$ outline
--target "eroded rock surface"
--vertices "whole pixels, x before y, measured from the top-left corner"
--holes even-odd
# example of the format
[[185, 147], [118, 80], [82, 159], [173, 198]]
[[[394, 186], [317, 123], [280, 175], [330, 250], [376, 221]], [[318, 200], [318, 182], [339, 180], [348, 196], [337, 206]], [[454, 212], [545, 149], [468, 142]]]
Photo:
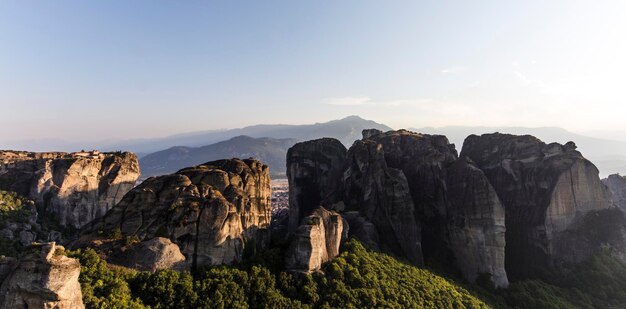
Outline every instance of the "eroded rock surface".
[[[334, 188], [343, 188], [343, 194], [334, 193], [329, 199], [334, 201], [334, 209], [342, 213], [349, 224], [349, 233], [370, 246], [401, 256], [416, 264], [428, 263], [455, 264], [468, 280], [474, 282], [479, 275], [485, 274], [490, 276], [496, 286], [503, 287], [508, 285], [504, 264], [504, 213], [500, 201], [482, 172], [465, 160], [458, 160], [455, 148], [444, 136], [418, 134], [404, 130], [384, 132], [377, 130], [364, 130], [362, 140], [356, 141], [348, 151], [343, 168], [340, 179], [330, 181]], [[319, 185], [301, 189], [304, 184], [293, 181], [290, 188], [296, 192], [310, 191], [306, 196], [319, 196]], [[302, 143], [298, 152], [301, 158], [310, 158], [305, 152], [315, 149], [315, 141]], [[315, 175], [316, 164], [309, 164], [303, 172], [299, 170], [300, 166], [294, 166], [291, 174]], [[290, 207], [298, 208], [302, 203], [290, 199]], [[466, 186], [465, 181], [479, 181], [474, 185]]]
[[[385, 160], [385, 154], [383, 146], [372, 141], [366, 140], [355, 142], [348, 152], [348, 167], [344, 174], [345, 202], [349, 210], [356, 210], [363, 218], [363, 223], [359, 224], [360, 219], [348, 221], [355, 221], [354, 233], [359, 232], [370, 242], [372, 238], [378, 239], [377, 247], [386, 249], [400, 256], [404, 256], [414, 263], [421, 264], [423, 260], [421, 246], [420, 224], [416, 219], [414, 212], [415, 208], [410, 192], [407, 180], [403, 172], [397, 169], [389, 168]], [[370, 222], [376, 227], [374, 236], [374, 229], [366, 227], [366, 222]]]
[[143, 271], [149, 271], [154, 272], [161, 269], [184, 269], [186, 257], [181, 252], [179, 247], [166, 238], [160, 237], [155, 237], [132, 246], [117, 256], [113, 258], [115, 263], [131, 268]]
[[41, 245], [34, 245], [18, 260], [0, 261], [0, 300], [0, 308], [4, 309], [15, 308], [48, 308], [71, 309], [84, 309], [80, 284], [78, 280], [81, 268], [78, 260], [66, 257], [64, 253], [64, 248], [53, 243]]
[[101, 153], [97, 152], [63, 153], [41, 153], [0, 151], [0, 189], [16, 192], [34, 200], [56, 217], [61, 225], [68, 227], [79, 228], [94, 219], [103, 215], [118, 202], [135, 184], [139, 176], [139, 164], [136, 156], [131, 153]]
[[495, 191], [482, 171], [475, 166], [468, 158], [462, 157], [447, 169], [447, 195], [449, 204], [447, 210], [447, 224], [449, 245], [455, 256], [456, 264], [467, 280], [475, 283], [479, 276], [489, 276], [495, 287], [508, 287], [508, 279], [505, 269], [505, 217], [504, 208]]
[[319, 207], [308, 216], [303, 218], [300, 225], [292, 236], [291, 243], [286, 255], [286, 268], [292, 271], [296, 271], [308, 273], [319, 270], [322, 264], [332, 259], [338, 255], [344, 228], [342, 217], [338, 213]]
[[213, 161], [194, 167], [183, 169], [174, 174], [150, 178], [129, 192], [119, 203], [100, 219], [94, 221], [85, 228], [78, 245], [88, 244], [98, 246], [101, 251], [111, 250], [114, 255], [121, 246], [113, 235], [119, 234], [119, 238], [131, 237], [142, 242], [157, 237], [167, 238], [179, 247], [186, 260], [186, 269], [241, 261], [244, 249], [254, 253], [256, 249], [265, 247], [269, 239], [269, 228], [271, 217], [271, 193], [269, 171], [267, 166], [258, 161], [250, 159], [246, 160], [233, 159]]
[[626, 178], [618, 174], [613, 174], [602, 180], [604, 184], [608, 187], [612, 194], [612, 200], [615, 205], [619, 207], [622, 211], [626, 211]]
[[618, 222], [613, 233], [608, 235], [593, 235], [595, 231], [587, 226], [594, 221], [588, 217], [604, 216], [611, 205], [610, 191], [600, 181], [597, 168], [580, 154], [572, 142], [562, 145], [554, 143], [549, 145], [531, 136], [516, 136], [497, 133], [467, 137], [461, 154], [472, 159], [485, 174], [495, 189], [505, 207], [506, 217], [506, 263], [508, 276], [517, 279], [539, 274], [551, 267], [579, 262], [587, 257], [602, 245], [623, 246], [624, 226]]
[[344, 164], [346, 156], [346, 149], [340, 141], [330, 138], [323, 138], [305, 142], [298, 143], [289, 149], [287, 155], [287, 175], [289, 183], [289, 231], [294, 232], [298, 227], [302, 218], [312, 213], [317, 207], [321, 205], [331, 209], [342, 206], [333, 205], [341, 200], [342, 187], [341, 176], [344, 170]]

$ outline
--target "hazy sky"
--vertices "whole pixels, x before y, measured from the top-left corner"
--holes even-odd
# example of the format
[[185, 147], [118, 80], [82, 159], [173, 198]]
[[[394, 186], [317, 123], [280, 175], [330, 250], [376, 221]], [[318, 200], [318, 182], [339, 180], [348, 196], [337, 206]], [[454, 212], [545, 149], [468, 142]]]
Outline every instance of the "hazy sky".
[[188, 131], [235, 127], [261, 123], [312, 123], [356, 114], [397, 128], [454, 125], [560, 126], [575, 131], [607, 130], [626, 131], [626, 1], [429, 1], [256, 1], [0, 1], [0, 141], [52, 137], [86, 139], [153, 137]]

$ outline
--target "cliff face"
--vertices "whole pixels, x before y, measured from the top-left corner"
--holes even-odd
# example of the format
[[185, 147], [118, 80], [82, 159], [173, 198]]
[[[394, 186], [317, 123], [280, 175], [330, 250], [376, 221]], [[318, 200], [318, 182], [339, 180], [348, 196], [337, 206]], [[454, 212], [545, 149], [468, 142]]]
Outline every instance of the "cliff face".
[[480, 275], [489, 275], [496, 287], [504, 287], [508, 285], [508, 277], [505, 270], [505, 217], [504, 208], [494, 189], [482, 171], [476, 167], [474, 163], [466, 157], [462, 157], [447, 169], [447, 195], [448, 203], [446, 220], [450, 247], [454, 254], [457, 265], [464, 276], [471, 282], [475, 282]]
[[78, 279], [81, 269], [78, 260], [66, 257], [63, 253], [63, 247], [50, 244], [33, 246], [18, 260], [0, 262], [0, 279], [2, 283], [0, 287], [0, 308], [48, 308], [71, 309], [83, 309], [81, 288]]
[[269, 238], [268, 230], [271, 218], [271, 193], [268, 167], [255, 160], [243, 160], [233, 159], [209, 162], [195, 167], [187, 168], [170, 175], [150, 178], [132, 190], [113, 208], [99, 220], [93, 221], [83, 232], [79, 244], [91, 243], [104, 249], [111, 248], [113, 255], [121, 255], [116, 251], [121, 246], [112, 235], [121, 234], [116, 238], [132, 237], [142, 241], [148, 241], [156, 237], [168, 238], [179, 247], [186, 260], [184, 268], [192, 268], [220, 264], [230, 264], [241, 260], [244, 249], [253, 251], [267, 245]]
[[[356, 141], [348, 153], [348, 167], [344, 174], [345, 194], [345, 202], [348, 210], [356, 210], [366, 221], [372, 223], [376, 228], [374, 232], [370, 227], [370, 232], [365, 231], [366, 235], [376, 232], [376, 236], [366, 236], [365, 243], [371, 242], [372, 237], [377, 239], [377, 247], [388, 250], [400, 256], [406, 257], [414, 263], [421, 264], [423, 260], [421, 246], [421, 234], [420, 225], [415, 216], [415, 207], [411, 198], [408, 182], [402, 171], [388, 167], [385, 158], [385, 153], [381, 145], [371, 141]], [[355, 233], [364, 225], [358, 223], [355, 218], [349, 218], [349, 222], [354, 223]]]
[[120, 200], [133, 187], [139, 176], [139, 166], [136, 155], [129, 153], [100, 153], [96, 152], [67, 154], [63, 153], [34, 153], [1, 151], [0, 156], [0, 189], [17, 192], [34, 200], [56, 217], [61, 225], [75, 228], [79, 228], [90, 221], [103, 215]]
[[339, 253], [339, 249], [344, 229], [342, 216], [337, 213], [320, 207], [307, 216], [303, 218], [301, 224], [295, 232], [291, 240], [290, 246], [287, 252], [285, 260], [287, 270], [308, 273], [319, 270], [322, 264], [336, 257]]
[[308, 215], [320, 205], [333, 209], [333, 204], [340, 200], [342, 188], [341, 175], [343, 173], [346, 155], [346, 148], [338, 140], [330, 138], [324, 138], [306, 142], [298, 143], [289, 149], [287, 155], [287, 175], [289, 183], [289, 231], [294, 232], [298, 227], [302, 218]]
[[621, 210], [626, 212], [626, 178], [618, 174], [613, 174], [602, 180], [602, 181], [609, 189], [612, 194], [612, 200], [614, 205], [618, 206]]
[[[489, 275], [496, 286], [503, 287], [508, 285], [504, 264], [504, 211], [498, 197], [483, 173], [466, 159], [458, 159], [454, 147], [445, 137], [419, 134], [403, 130], [384, 132], [376, 130], [364, 130], [362, 141], [356, 141], [347, 153], [343, 170], [342, 179], [331, 181], [333, 188], [344, 188], [343, 193], [336, 193], [328, 199], [335, 201], [331, 208], [342, 213], [349, 224], [349, 233], [375, 248], [379, 248], [404, 257], [417, 264], [426, 263], [454, 264], [472, 283], [481, 274]], [[295, 192], [312, 191], [309, 195], [319, 196], [319, 185], [302, 189], [303, 183], [292, 181], [289, 188]], [[301, 172], [296, 165], [291, 174], [316, 175], [315, 164], [310, 164], [305, 172]], [[306, 157], [306, 150], [316, 148], [304, 142], [300, 147], [300, 157]], [[290, 200], [290, 208], [298, 208], [302, 204]]]
[[461, 156], [470, 157], [485, 174], [495, 189], [505, 208], [506, 218], [506, 262], [508, 276], [515, 278], [525, 278], [554, 266], [579, 262], [609, 240], [617, 247], [622, 247], [623, 226], [617, 223], [614, 234], [597, 237], [591, 235], [592, 231], [584, 227], [590, 214], [601, 217], [611, 207], [610, 194], [599, 178], [597, 168], [580, 154], [573, 143], [564, 144], [546, 144], [531, 136], [516, 136], [496, 133], [479, 136], [471, 136], [466, 139]]

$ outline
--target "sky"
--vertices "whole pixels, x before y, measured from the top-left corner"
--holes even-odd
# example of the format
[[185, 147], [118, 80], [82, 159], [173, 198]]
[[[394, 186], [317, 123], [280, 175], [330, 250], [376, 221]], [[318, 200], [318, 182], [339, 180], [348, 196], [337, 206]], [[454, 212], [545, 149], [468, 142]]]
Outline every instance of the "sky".
[[62, 1], [0, 0], [0, 118], [4, 129], [0, 130], [0, 145], [9, 141], [52, 138], [79, 140], [106, 140], [159, 137], [184, 132], [238, 127], [262, 123], [296, 124], [322, 122], [355, 114], [396, 128], [459, 125], [482, 126], [558, 126], [574, 131], [618, 135], [626, 131], [626, 1], [278, 1]]

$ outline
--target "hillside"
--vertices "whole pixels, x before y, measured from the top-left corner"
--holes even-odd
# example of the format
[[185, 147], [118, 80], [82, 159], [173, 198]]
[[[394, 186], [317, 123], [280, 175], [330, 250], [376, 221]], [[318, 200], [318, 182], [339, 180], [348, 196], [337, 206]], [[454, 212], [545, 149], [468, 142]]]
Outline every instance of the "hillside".
[[142, 173], [142, 177], [147, 177], [172, 173], [189, 166], [193, 166], [210, 161], [225, 158], [233, 158], [235, 157], [244, 159], [252, 157], [262, 161], [270, 166], [272, 175], [277, 176], [285, 175], [285, 156], [288, 149], [295, 143], [295, 139], [254, 138], [247, 136], [238, 136], [228, 140], [210, 145], [201, 147], [190, 147], [178, 146], [150, 154], [140, 159], [140, 164]]
[[383, 124], [361, 118], [357, 116], [350, 116], [345, 118], [321, 123], [299, 125], [265, 124], [249, 126], [243, 128], [195, 132], [174, 135], [162, 138], [128, 141], [119, 142], [114, 144], [110, 144], [104, 148], [113, 150], [122, 149], [140, 153], [149, 153], [177, 146], [196, 147], [200, 147], [227, 140], [234, 137], [243, 135], [255, 138], [260, 138], [264, 137], [278, 139], [292, 138], [298, 141], [302, 141], [324, 137], [333, 137], [339, 140], [346, 145], [350, 145], [355, 140], [359, 139], [363, 129], [376, 128], [384, 131], [391, 130], [391, 128]]

